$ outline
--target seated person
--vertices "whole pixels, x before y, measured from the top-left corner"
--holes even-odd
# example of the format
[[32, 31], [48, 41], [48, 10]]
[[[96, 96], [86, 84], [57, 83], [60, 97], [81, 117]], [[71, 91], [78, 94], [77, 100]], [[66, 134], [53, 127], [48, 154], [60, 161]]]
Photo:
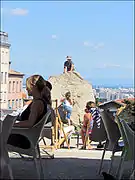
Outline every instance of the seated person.
[[[83, 123], [80, 134], [81, 134], [81, 138], [82, 138], [83, 145], [81, 149], [85, 149], [86, 147], [84, 146], [87, 146], [83, 143], [85, 143], [85, 137], [87, 132], [89, 135], [90, 135], [92, 131], [93, 123], [92, 115], [91, 114], [89, 110], [90, 110], [89, 101], [86, 105], [85, 113], [84, 116]], [[88, 133], [87, 131], [88, 129]]]
[[74, 65], [72, 61], [70, 56], [67, 56], [67, 59], [64, 63], [64, 73], [68, 72], [72, 72], [74, 69]]
[[[26, 86], [28, 93], [29, 96], [33, 96], [33, 100], [32, 101], [28, 106], [21, 114], [20, 120], [17, 124], [17, 122], [15, 122], [14, 127], [26, 128], [30, 128], [41, 120], [43, 116], [47, 113], [47, 105], [51, 105], [51, 94], [50, 90], [48, 86], [50, 86], [50, 83], [44, 80], [42, 76], [38, 75], [34, 75], [26, 79]], [[30, 147], [29, 141], [24, 136], [16, 134], [10, 134], [7, 143], [12, 145], [15, 146], [26, 149]]]
[[[95, 103], [91, 101], [89, 101], [90, 109], [89, 110], [92, 115], [93, 121], [93, 122], [96, 121], [98, 129], [99, 127], [100, 129], [101, 116], [99, 111], [98, 108], [97, 108]], [[103, 146], [102, 142], [99, 142], [98, 146], [97, 144], [97, 148], [103, 148]]]

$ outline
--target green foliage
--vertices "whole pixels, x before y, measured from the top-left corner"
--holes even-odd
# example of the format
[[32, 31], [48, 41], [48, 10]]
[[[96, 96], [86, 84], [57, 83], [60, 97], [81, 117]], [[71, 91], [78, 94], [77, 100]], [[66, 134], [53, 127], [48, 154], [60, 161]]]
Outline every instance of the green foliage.
[[95, 95], [95, 103], [97, 107], [99, 104], [99, 97], [98, 99]]
[[124, 103], [127, 105], [126, 108], [126, 110], [134, 116], [135, 114], [135, 101], [134, 100], [130, 100], [124, 99], [123, 102]]

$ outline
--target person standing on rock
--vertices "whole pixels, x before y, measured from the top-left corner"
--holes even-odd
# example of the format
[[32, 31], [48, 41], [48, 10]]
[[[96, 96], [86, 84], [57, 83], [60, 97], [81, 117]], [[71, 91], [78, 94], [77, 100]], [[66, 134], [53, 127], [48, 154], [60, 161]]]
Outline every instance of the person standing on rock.
[[67, 59], [64, 63], [64, 73], [69, 72], [75, 71], [74, 70], [74, 62], [73, 64], [71, 56], [67, 56], [66, 59]]
[[68, 124], [70, 127], [71, 123], [71, 119], [70, 119], [72, 111], [72, 106], [74, 105], [74, 101], [72, 100], [71, 99], [71, 93], [69, 92], [68, 91], [65, 95], [65, 97], [62, 101], [61, 99], [63, 109], [66, 115], [66, 120], [68, 120]]

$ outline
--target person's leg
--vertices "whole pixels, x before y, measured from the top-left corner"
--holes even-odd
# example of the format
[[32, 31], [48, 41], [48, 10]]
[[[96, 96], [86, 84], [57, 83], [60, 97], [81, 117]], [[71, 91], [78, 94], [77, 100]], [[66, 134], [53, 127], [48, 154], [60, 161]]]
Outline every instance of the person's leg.
[[31, 148], [30, 147], [30, 142], [29, 141], [25, 136], [17, 134], [10, 134], [9, 138], [8, 139], [7, 144], [11, 144], [11, 145], [25, 149]]
[[61, 106], [63, 107], [64, 117], [66, 119], [67, 110], [66, 109], [66, 105], [64, 104]]
[[91, 141], [92, 143], [91, 138], [91, 132], [89, 132], [89, 142], [88, 149], [90, 150], [94, 149], [94, 146], [91, 145]]
[[70, 119], [72, 111], [72, 109], [73, 108], [67, 107], [67, 116], [66, 117], [68, 121], [68, 124], [70, 127], [71, 123]]
[[83, 145], [84, 145], [85, 138], [85, 134], [83, 130], [82, 128], [80, 132]]

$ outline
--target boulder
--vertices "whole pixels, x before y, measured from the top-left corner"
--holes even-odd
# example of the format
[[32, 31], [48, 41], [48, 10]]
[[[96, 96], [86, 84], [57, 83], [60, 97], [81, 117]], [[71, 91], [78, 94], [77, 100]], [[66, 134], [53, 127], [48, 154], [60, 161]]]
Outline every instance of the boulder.
[[50, 76], [48, 80], [52, 85], [53, 86], [52, 91], [52, 100], [58, 99], [58, 105], [60, 105], [60, 100], [65, 97], [64, 96], [67, 91], [70, 91], [71, 93], [72, 99], [74, 99], [75, 105], [74, 103], [71, 119], [73, 122], [74, 123], [78, 125], [79, 123], [79, 117], [81, 121], [83, 120], [84, 110], [87, 102], [89, 101], [93, 101], [95, 102], [94, 94], [93, 92], [92, 85], [87, 81], [82, 78], [79, 73], [75, 72], [67, 72], [69, 73], [65, 73], [55, 76]]

